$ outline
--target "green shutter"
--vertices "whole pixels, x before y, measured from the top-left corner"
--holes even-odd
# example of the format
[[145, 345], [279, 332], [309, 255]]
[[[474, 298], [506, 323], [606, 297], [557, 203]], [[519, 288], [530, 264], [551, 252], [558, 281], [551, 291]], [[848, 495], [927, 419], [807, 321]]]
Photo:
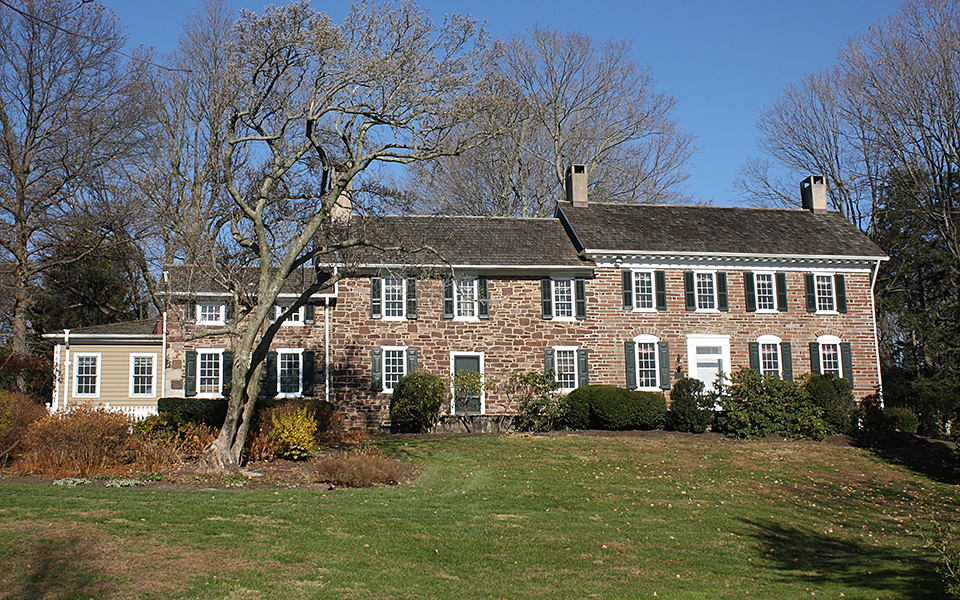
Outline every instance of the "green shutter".
[[550, 375], [555, 375], [555, 353], [554, 349], [550, 348], [545, 348], [544, 353], [544, 370], [545, 374]]
[[232, 379], [233, 357], [231, 351], [223, 351], [221, 361], [222, 369], [221, 371], [222, 375], [221, 382], [223, 390], [222, 394], [227, 397], [226, 389], [231, 385]]
[[633, 273], [629, 270], [622, 270], [622, 287], [623, 309], [625, 310], [632, 311], [634, 307], [633, 292]]
[[371, 280], [371, 318], [378, 319], [382, 318], [382, 279], [374, 276]]
[[845, 289], [845, 277], [841, 274], [834, 275], [835, 291], [837, 307], [838, 312], [843, 313], [847, 313], [847, 305]]
[[183, 378], [184, 382], [184, 395], [190, 397], [197, 395], [197, 351], [186, 351], [185, 353]]
[[487, 278], [478, 278], [477, 281], [478, 307], [478, 315], [480, 319], [489, 319], [489, 286]]
[[665, 390], [671, 389], [671, 369], [670, 362], [669, 343], [665, 341], [658, 342], [659, 364], [659, 369], [660, 389]]
[[406, 361], [407, 373], [410, 373], [416, 371], [418, 367], [418, 352], [417, 348], [407, 348], [406, 353]]
[[656, 296], [656, 309], [659, 311], [667, 311], [667, 301], [665, 279], [665, 271], [659, 270], [654, 272], [654, 276]]
[[310, 325], [315, 324], [316, 320], [316, 305], [309, 303], [304, 306], [304, 323]]
[[264, 368], [265, 373], [264, 378], [263, 391], [268, 397], [272, 397], [278, 395], [278, 374], [277, 370], [278, 356], [276, 351], [269, 351], [267, 355]]
[[777, 290], [777, 310], [780, 312], [788, 312], [788, 304], [786, 284], [786, 273], [775, 273], [775, 282]]
[[810, 342], [809, 346], [810, 348], [811, 374], [820, 374], [821, 371], [820, 366], [820, 361], [819, 342]]
[[816, 295], [816, 291], [814, 275], [808, 272], [805, 276], [806, 312], [811, 313], [816, 312], [817, 308]]
[[633, 341], [626, 341], [624, 345], [625, 353], [626, 388], [632, 390], [637, 388], [637, 372], [636, 349], [636, 343]]
[[454, 295], [453, 280], [450, 278], [443, 278], [443, 318], [448, 319], [454, 318]]
[[303, 396], [313, 396], [314, 392], [315, 366], [315, 351], [305, 350], [302, 354], [302, 379], [301, 383]]
[[720, 311], [729, 311], [727, 280], [727, 276], [725, 272], [716, 272], [717, 295], [718, 307]]
[[585, 283], [585, 279], [575, 279], [574, 282], [575, 306], [575, 318], [581, 320], [586, 318], [586, 306]]
[[696, 293], [694, 285], [694, 273], [691, 271], [684, 271], [685, 302], [687, 311], [695, 311], [697, 307], [696, 297]]
[[589, 352], [585, 349], [578, 349], [576, 353], [578, 369], [578, 377], [577, 386], [581, 387], [589, 385]]
[[758, 342], [751, 342], [748, 344], [749, 348], [749, 353], [750, 369], [758, 373], [761, 373], [760, 353], [759, 344]]
[[195, 323], [197, 319], [197, 303], [194, 301], [189, 301], [185, 303], [184, 312], [184, 321], [188, 323]]
[[383, 350], [380, 348], [373, 348], [371, 352], [371, 389], [375, 392], [379, 392], [383, 390], [383, 371], [382, 367], [383, 355]]
[[851, 349], [851, 342], [842, 342], [838, 345], [840, 346], [841, 361], [844, 378], [848, 380], [852, 387], [854, 383]]
[[417, 319], [417, 282], [416, 278], [406, 278], [406, 318], [413, 320]]
[[746, 305], [746, 310], [749, 312], [756, 312], [755, 274], [751, 272], [744, 272], [744, 281]]
[[792, 351], [790, 342], [783, 342], [780, 344], [782, 364], [782, 378], [787, 381], [793, 381]]
[[541, 279], [541, 286], [542, 312], [542, 319], [553, 319], [552, 300], [552, 279]]

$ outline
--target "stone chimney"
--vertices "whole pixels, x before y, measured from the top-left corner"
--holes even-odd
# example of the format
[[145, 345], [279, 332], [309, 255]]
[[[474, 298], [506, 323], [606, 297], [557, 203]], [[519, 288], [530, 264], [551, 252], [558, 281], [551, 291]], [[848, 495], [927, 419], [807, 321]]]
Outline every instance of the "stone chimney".
[[[345, 190], [340, 194], [331, 210], [331, 221], [337, 223], [341, 223], [350, 219], [352, 212], [352, 180]], [[331, 189], [335, 185], [340, 173], [337, 169], [331, 169], [330, 174], [330, 185]]]
[[828, 210], [825, 178], [821, 175], [812, 175], [801, 182], [801, 192], [802, 208], [811, 211], [815, 214], [826, 214]]
[[586, 208], [588, 205], [587, 190], [587, 174], [585, 165], [572, 165], [567, 169], [565, 180], [566, 200], [572, 203], [574, 207], [581, 208]]

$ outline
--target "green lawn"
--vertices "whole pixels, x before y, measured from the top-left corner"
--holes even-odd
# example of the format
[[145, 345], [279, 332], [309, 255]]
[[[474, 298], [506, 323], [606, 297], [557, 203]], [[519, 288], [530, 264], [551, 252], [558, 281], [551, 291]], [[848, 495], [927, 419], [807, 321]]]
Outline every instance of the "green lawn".
[[876, 458], [866, 451], [820, 443], [568, 435], [491, 437], [382, 442], [385, 453], [417, 464], [422, 472], [413, 483], [396, 487], [324, 492], [211, 487], [184, 490], [16, 485], [0, 480], [0, 597], [21, 599], [88, 598], [283, 598], [703, 598], [943, 598], [935, 560], [917, 533], [918, 515], [934, 510], [943, 518], [955, 518], [960, 502], [957, 487], [937, 482]]

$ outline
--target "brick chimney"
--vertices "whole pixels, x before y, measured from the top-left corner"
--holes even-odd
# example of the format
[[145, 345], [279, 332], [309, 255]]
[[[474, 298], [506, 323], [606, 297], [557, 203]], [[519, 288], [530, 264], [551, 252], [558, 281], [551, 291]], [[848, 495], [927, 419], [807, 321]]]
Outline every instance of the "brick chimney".
[[587, 189], [587, 174], [585, 165], [572, 165], [566, 170], [565, 183], [566, 197], [567, 201], [572, 202], [573, 206], [579, 208], [585, 208], [588, 206]]
[[811, 211], [815, 214], [826, 214], [828, 210], [825, 178], [821, 175], [812, 175], [801, 182], [801, 192], [802, 208]]

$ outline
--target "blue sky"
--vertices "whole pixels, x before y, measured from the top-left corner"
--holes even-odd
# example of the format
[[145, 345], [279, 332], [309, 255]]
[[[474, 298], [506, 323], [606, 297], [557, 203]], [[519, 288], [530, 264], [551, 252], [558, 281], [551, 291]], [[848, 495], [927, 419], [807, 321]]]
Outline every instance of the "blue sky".
[[[596, 41], [629, 40], [636, 60], [649, 65], [664, 91], [679, 100], [674, 114], [683, 129], [695, 133], [701, 150], [694, 156], [687, 190], [697, 202], [711, 200], [718, 205], [737, 204], [738, 200], [731, 188], [737, 167], [756, 151], [756, 123], [761, 110], [776, 100], [786, 84], [799, 81], [804, 73], [822, 70], [833, 62], [838, 50], [851, 37], [895, 14], [899, 3], [894, 0], [737, 0], [697, 1], [689, 0], [629, 1], [621, 0], [487, 1], [419, 0], [436, 21], [449, 12], [467, 13], [484, 22], [493, 36], [505, 37], [536, 26], [584, 33]], [[105, 6], [114, 11], [129, 33], [129, 46], [153, 46], [161, 54], [175, 48], [184, 17], [202, 4], [203, 0], [102, 0]], [[347, 10], [349, 3], [312, 1], [312, 7], [339, 22]], [[261, 12], [264, 3], [234, 0], [232, 5]]]

